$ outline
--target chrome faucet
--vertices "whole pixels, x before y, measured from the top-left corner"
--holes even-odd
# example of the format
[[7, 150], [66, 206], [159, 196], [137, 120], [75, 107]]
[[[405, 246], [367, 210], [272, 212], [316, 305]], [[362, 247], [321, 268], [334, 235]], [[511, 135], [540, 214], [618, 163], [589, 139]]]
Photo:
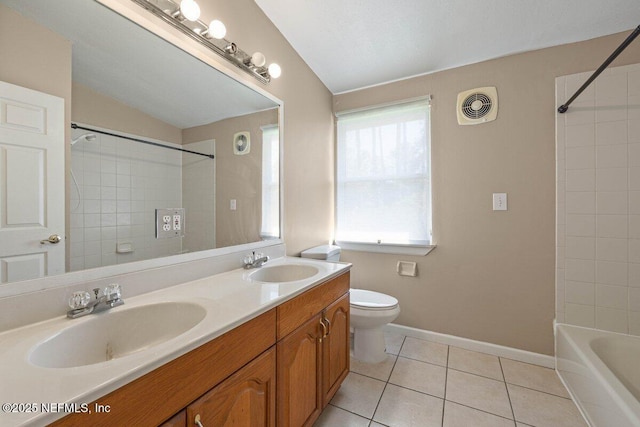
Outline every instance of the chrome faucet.
[[247, 269], [258, 268], [260, 267], [269, 260], [269, 257], [261, 253], [256, 254], [254, 250], [251, 255], [247, 255], [244, 259], [244, 268]]
[[69, 300], [69, 305], [72, 309], [67, 312], [67, 318], [76, 318], [95, 313], [101, 312], [125, 304], [121, 297], [121, 290], [119, 284], [110, 284], [101, 292], [100, 288], [92, 289], [95, 295], [95, 299], [91, 301], [91, 296], [89, 292], [83, 291], [74, 292], [72, 296]]

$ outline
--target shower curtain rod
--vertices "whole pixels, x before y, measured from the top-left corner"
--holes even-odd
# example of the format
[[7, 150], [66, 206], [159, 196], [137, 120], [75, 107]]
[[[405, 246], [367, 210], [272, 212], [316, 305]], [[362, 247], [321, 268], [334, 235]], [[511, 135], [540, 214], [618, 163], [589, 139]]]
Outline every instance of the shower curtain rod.
[[557, 108], [558, 113], [565, 113], [568, 109], [569, 105], [589, 86], [619, 54], [626, 49], [626, 48], [640, 33], [640, 26], [638, 26], [623, 42], [604, 62], [575, 93], [566, 103]]
[[108, 132], [92, 128], [85, 127], [72, 123], [71, 126], [72, 129], [78, 129], [85, 130], [102, 134], [112, 136], [129, 140], [136, 142], [147, 144], [169, 149], [180, 151], [188, 153], [207, 157], [211, 159], [215, 159], [213, 154], [207, 154], [170, 146], [154, 142], [144, 140], [123, 135]]

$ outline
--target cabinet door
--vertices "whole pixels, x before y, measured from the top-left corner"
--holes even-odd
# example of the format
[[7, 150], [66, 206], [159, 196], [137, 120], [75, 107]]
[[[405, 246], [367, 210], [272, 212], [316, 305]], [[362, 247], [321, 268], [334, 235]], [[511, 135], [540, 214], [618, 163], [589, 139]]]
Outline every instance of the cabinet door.
[[[199, 420], [203, 427], [220, 427], [275, 426], [275, 403], [276, 391], [275, 377], [276, 357], [275, 348], [272, 347], [244, 367], [187, 407], [187, 426], [197, 426], [196, 420]], [[210, 369], [216, 369], [215, 364]]]
[[323, 407], [325, 407], [336, 393], [342, 382], [346, 377], [349, 371], [350, 364], [349, 325], [349, 295], [348, 293], [327, 307], [324, 313], [325, 322], [328, 322], [328, 334], [323, 340], [323, 386], [322, 390], [323, 400]]
[[278, 407], [278, 427], [294, 427], [311, 426], [321, 413], [322, 405], [321, 385], [322, 349], [320, 326], [321, 315], [317, 314], [286, 337], [277, 343], [278, 364], [277, 369]]
[[160, 425], [160, 427], [185, 427], [187, 426], [186, 419], [186, 410], [183, 410], [171, 418]]

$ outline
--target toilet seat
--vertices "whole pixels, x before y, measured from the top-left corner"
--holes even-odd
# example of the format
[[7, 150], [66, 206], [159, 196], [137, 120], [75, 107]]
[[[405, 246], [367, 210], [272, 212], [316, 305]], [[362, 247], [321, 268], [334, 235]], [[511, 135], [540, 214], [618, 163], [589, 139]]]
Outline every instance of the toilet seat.
[[392, 296], [372, 291], [360, 289], [350, 289], [350, 306], [363, 310], [379, 311], [384, 310], [392, 310], [398, 307], [398, 300]]

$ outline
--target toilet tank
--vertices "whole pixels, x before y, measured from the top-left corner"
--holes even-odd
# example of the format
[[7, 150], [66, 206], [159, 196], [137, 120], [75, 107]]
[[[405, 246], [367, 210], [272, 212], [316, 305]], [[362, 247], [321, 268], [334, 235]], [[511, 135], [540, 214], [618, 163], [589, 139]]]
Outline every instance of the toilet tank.
[[301, 257], [305, 258], [309, 258], [328, 261], [329, 262], [338, 262], [340, 257], [341, 249], [339, 246], [333, 245], [322, 245], [320, 246], [316, 246], [301, 252]]

